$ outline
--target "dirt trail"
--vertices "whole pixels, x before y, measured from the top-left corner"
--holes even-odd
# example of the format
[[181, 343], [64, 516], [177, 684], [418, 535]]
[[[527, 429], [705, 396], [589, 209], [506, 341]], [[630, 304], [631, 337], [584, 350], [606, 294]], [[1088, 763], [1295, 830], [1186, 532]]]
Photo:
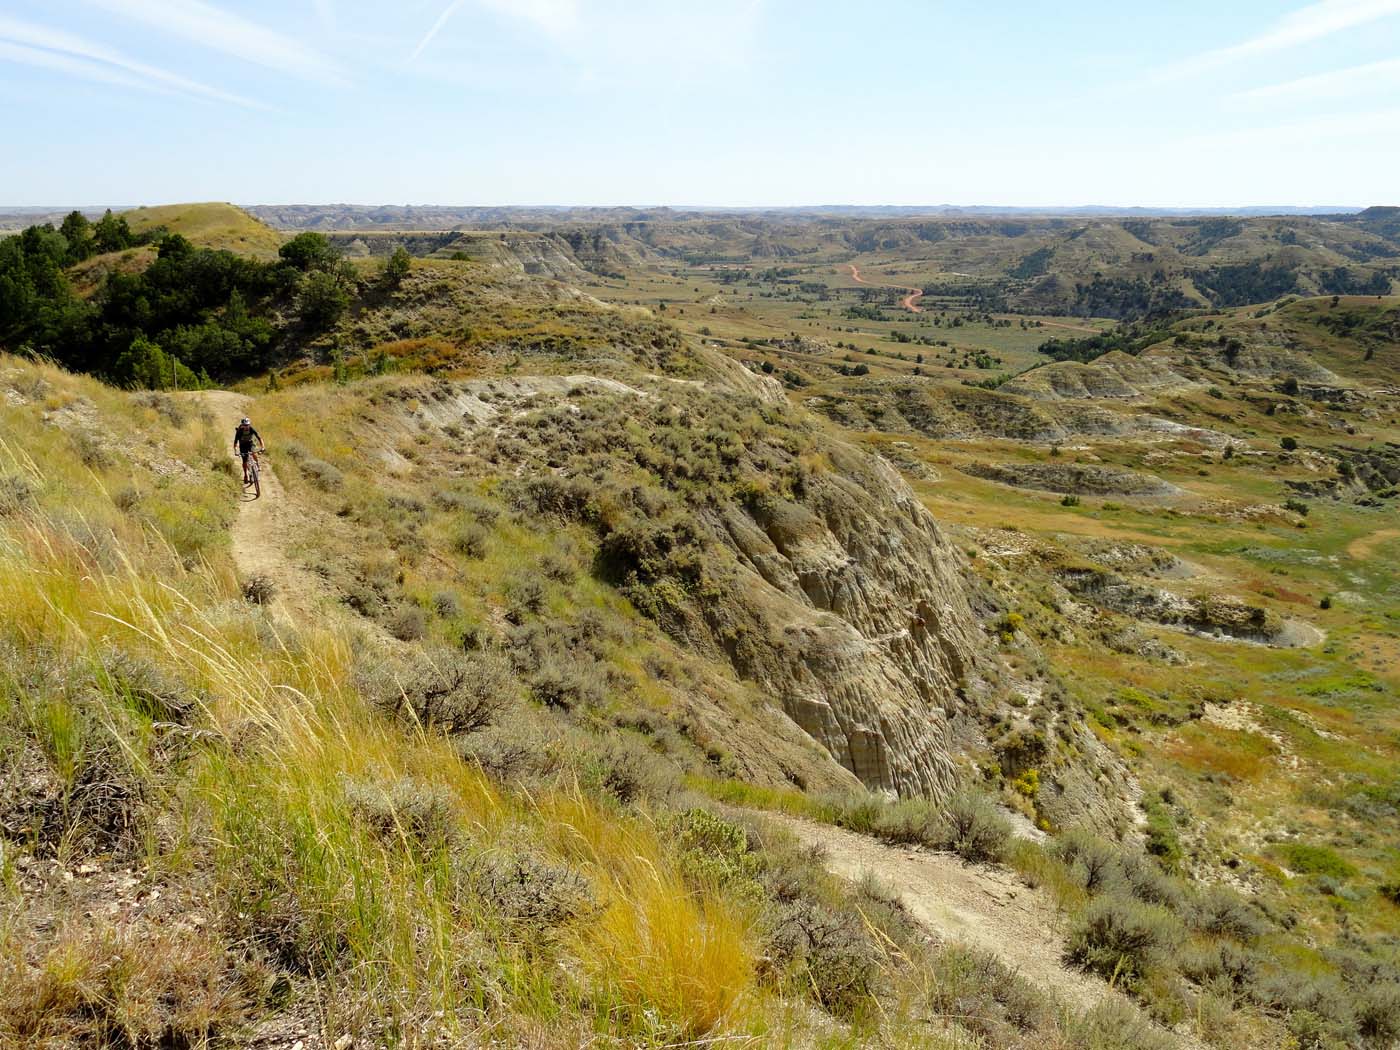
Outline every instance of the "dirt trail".
[[[269, 457], [261, 460], [261, 498], [255, 498], [251, 489], [242, 490], [237, 516], [231, 530], [232, 552], [240, 577], [245, 581], [256, 575], [266, 576], [275, 584], [276, 591], [272, 605], [275, 612], [306, 617], [314, 614], [322, 588], [316, 580], [287, 556], [286, 545], [306, 523], [306, 510], [288, 497], [278, 480]], [[209, 390], [187, 394], [211, 411], [218, 427], [227, 431], [227, 446], [232, 457], [232, 434], [239, 418], [247, 413], [250, 397], [230, 391]]]
[[826, 850], [829, 870], [853, 881], [868, 872], [901, 899], [912, 915], [926, 925], [939, 939], [960, 943], [992, 954], [1036, 985], [1083, 1010], [1117, 994], [1103, 982], [1067, 968], [1060, 962], [1064, 946], [1060, 915], [1046, 893], [1028, 888], [1011, 872], [966, 863], [954, 855], [882, 844], [868, 837], [837, 828], [770, 814], [807, 845], [819, 845]]
[[1358, 560], [1366, 560], [1373, 554], [1376, 549], [1392, 540], [1400, 538], [1400, 529], [1382, 529], [1353, 540], [1346, 548], [1346, 553], [1351, 557]]
[[1099, 330], [1094, 328], [1044, 320], [1040, 320], [1040, 324], [1044, 326], [1053, 327], [1092, 334], [1099, 334]]
[[909, 293], [901, 300], [900, 305], [911, 312], [916, 313], [923, 313], [922, 308], [916, 304], [925, 295], [921, 288], [891, 284], [885, 284], [868, 281], [862, 277], [858, 266], [852, 262], [845, 265], [850, 269], [852, 279], [860, 284], [864, 284], [874, 287], [894, 288]]

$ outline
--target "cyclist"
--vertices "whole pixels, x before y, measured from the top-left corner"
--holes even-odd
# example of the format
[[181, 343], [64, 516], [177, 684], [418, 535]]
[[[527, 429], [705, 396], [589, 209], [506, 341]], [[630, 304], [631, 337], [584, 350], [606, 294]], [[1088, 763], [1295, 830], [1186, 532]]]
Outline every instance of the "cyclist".
[[234, 445], [236, 453], [241, 457], [243, 469], [243, 482], [245, 487], [251, 484], [251, 479], [249, 473], [249, 458], [256, 455], [253, 442], [257, 441], [258, 451], [266, 451], [262, 439], [247, 417], [243, 417], [236, 428], [234, 434]]

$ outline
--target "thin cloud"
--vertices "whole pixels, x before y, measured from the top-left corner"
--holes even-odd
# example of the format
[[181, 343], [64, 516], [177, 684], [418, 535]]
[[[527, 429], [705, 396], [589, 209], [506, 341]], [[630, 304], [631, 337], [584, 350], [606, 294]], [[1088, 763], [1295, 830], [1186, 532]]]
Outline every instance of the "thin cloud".
[[175, 4], [162, 0], [88, 0], [95, 6], [250, 63], [308, 80], [334, 86], [345, 86], [349, 81], [341, 66], [329, 58], [293, 39], [201, 0], [183, 0]]
[[1238, 61], [1305, 44], [1342, 31], [1359, 27], [1400, 13], [1400, 0], [1320, 0], [1315, 3], [1286, 15], [1261, 34], [1243, 42], [1197, 55], [1165, 68], [1160, 75], [1164, 80], [1188, 76], [1233, 64]]
[[[577, 25], [579, 16], [577, 0], [477, 0], [480, 6], [498, 13], [522, 19], [553, 35], [568, 31]], [[465, 0], [450, 0], [411, 54], [409, 62], [416, 61], [445, 25], [467, 1]]]
[[5, 52], [11, 60], [121, 86], [151, 88], [253, 108], [267, 108], [258, 102], [131, 59], [116, 51], [73, 34], [16, 19], [0, 16], [0, 40], [9, 44]]
[[102, 83], [136, 89], [151, 88], [151, 83], [124, 74], [112, 68], [71, 56], [0, 40], [0, 61], [7, 61], [66, 74]]
[[1333, 98], [1346, 96], [1380, 83], [1400, 83], [1400, 59], [1392, 59], [1299, 78], [1289, 81], [1238, 92], [1234, 97], [1252, 100], [1263, 100], [1301, 96], [1311, 98], [1326, 97]]
[[410, 61], [416, 61], [442, 28], [463, 4], [466, 0], [453, 0], [444, 8], [432, 26], [421, 39], [410, 57]]

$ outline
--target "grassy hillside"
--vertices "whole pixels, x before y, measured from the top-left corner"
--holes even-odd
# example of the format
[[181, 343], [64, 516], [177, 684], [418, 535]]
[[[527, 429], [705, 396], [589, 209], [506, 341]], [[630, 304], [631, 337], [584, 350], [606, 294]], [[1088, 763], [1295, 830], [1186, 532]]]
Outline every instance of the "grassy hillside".
[[[319, 256], [239, 278], [283, 282], [250, 316], [230, 295], [198, 315], [210, 329], [278, 320], [277, 369], [230, 392], [131, 394], [19, 358], [0, 358], [0, 781], [13, 786], [0, 803], [0, 1042], [43, 1045], [224, 1045], [303, 1038], [414, 1046], [456, 1039], [522, 1044], [1007, 1047], [1387, 1047], [1400, 1033], [1394, 814], [1399, 653], [1391, 520], [1399, 477], [1393, 300], [1344, 296], [1232, 308], [1120, 333], [1010, 384], [967, 385], [1036, 362], [1043, 323], [929, 297], [930, 317], [872, 298], [865, 313], [777, 273], [740, 292], [715, 269], [606, 278], [581, 289], [530, 271], [529, 259], [416, 261], [396, 278]], [[247, 411], [272, 446], [265, 499], [241, 503], [226, 447], [231, 420]], [[236, 261], [177, 251], [152, 269], [151, 287], [179, 289], [182, 273], [237, 271]], [[923, 901], [918, 912], [870, 880], [842, 881], [858, 856]], [[952, 903], [929, 897], [929, 849], [966, 859], [937, 869]], [[960, 945], [958, 922], [985, 925], [989, 957]], [[317, 283], [346, 298], [310, 326]], [[825, 823], [910, 850], [825, 837]], [[1009, 907], [1042, 917], [1029, 926], [996, 924]], [[1006, 961], [1044, 956], [1031, 983]], [[846, 851], [828, 859], [797, 847], [797, 837]], [[59, 259], [59, 244], [38, 233], [34, 258]], [[1130, 247], [1106, 233], [1095, 252]], [[906, 269], [865, 275], [904, 284]]]
[[140, 234], [158, 227], [180, 234], [197, 246], [219, 250], [228, 250], [263, 258], [273, 257], [286, 238], [236, 206], [220, 202], [210, 202], [135, 208], [121, 213], [134, 233]]

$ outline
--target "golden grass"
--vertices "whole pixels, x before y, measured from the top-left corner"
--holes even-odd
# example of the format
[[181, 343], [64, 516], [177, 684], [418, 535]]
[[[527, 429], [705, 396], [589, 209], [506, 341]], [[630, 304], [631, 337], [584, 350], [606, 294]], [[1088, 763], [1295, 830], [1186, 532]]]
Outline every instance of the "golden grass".
[[121, 213], [134, 233], [141, 233], [161, 225], [172, 233], [183, 235], [197, 246], [226, 250], [263, 257], [275, 256], [285, 237], [234, 205], [221, 202], [209, 202], [142, 207]]
[[[762, 999], [756, 984], [753, 916], [715, 887], [687, 884], [649, 817], [612, 810], [575, 792], [534, 799], [510, 795], [458, 758], [446, 739], [377, 717], [355, 686], [355, 654], [349, 636], [334, 623], [295, 634], [282, 633], [242, 603], [225, 553], [190, 564], [153, 528], [129, 520], [113, 507], [102, 486], [86, 485], [87, 521], [109, 536], [110, 551], [100, 557], [75, 534], [73, 521], [48, 508], [49, 494], [83, 488], [82, 469], [59, 441], [39, 461], [26, 444], [0, 449], [0, 470], [24, 472], [41, 495], [40, 504], [0, 522], [0, 637], [72, 668], [96, 667], [112, 651], [137, 655], [178, 678], [199, 698], [197, 721], [208, 740], [176, 774], [155, 768], [109, 696], [108, 728], [149, 776], [177, 775], [166, 789], [182, 832], [163, 863], [210, 863], [213, 884], [245, 922], [285, 932], [313, 970], [329, 975], [319, 1010], [347, 1030], [371, 1016], [400, 1020], [441, 1015], [444, 1030], [463, 1025], [490, 1001], [522, 1014], [559, 1015], [586, 1001], [601, 1031], [685, 1039], [744, 1027]], [[391, 784], [405, 780], [445, 800], [453, 839], [469, 850], [537, 850], [584, 875], [601, 905], [593, 920], [566, 931], [560, 943], [568, 958], [553, 975], [522, 978], [521, 946], [500, 941], [500, 919], [463, 900], [448, 855], [402, 834], [385, 838], [357, 816], [346, 791], [348, 783]], [[76, 709], [55, 697], [38, 713], [53, 752], [73, 765], [84, 744]], [[87, 973], [57, 947], [51, 961], [61, 993], [42, 993], [38, 1010], [59, 1018]]]

